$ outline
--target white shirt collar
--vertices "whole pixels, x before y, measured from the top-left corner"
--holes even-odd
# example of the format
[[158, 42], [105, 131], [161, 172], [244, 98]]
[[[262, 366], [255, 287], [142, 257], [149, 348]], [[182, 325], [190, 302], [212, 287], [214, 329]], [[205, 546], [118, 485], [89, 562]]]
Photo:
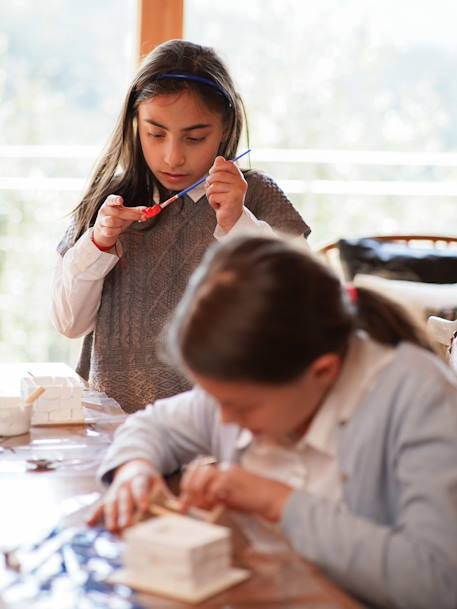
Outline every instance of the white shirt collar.
[[[204, 182], [187, 194], [191, 199], [195, 203], [201, 199], [205, 194], [205, 187]], [[153, 199], [154, 203], [159, 203], [159, 191], [156, 185], [154, 183], [153, 195]]]
[[347, 423], [375, 383], [379, 374], [390, 362], [394, 355], [395, 349], [372, 340], [365, 332], [357, 332], [351, 340], [341, 373], [335, 384], [314, 417], [306, 433], [298, 443], [297, 448], [309, 446], [330, 456], [337, 456], [337, 435], [338, 427]]
[[247, 448], [251, 443], [254, 437], [250, 430], [246, 429], [241, 429], [240, 433], [236, 441], [235, 445], [237, 450], [241, 451]]

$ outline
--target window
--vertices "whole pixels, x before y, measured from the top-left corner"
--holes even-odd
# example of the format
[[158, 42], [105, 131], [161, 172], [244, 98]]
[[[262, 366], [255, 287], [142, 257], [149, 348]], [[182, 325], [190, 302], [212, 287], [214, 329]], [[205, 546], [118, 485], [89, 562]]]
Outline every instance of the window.
[[[457, 65], [456, 42], [453, 29], [457, 15], [455, 0], [418, 3], [411, 0], [322, 0], [314, 3], [297, 0], [233, 0], [229, 3], [189, 0], [184, 2], [184, 37], [214, 47], [226, 61], [245, 100], [250, 123], [253, 166], [266, 170], [280, 183], [314, 229], [310, 242], [315, 246], [341, 236], [403, 232], [453, 232], [457, 189], [457, 109], [453, 78]], [[49, 319], [52, 276], [56, 257], [55, 248], [69, 221], [69, 214], [81, 196], [94, 163], [111, 132], [136, 64], [137, 0], [81, 0], [77, 3], [66, 0], [15, 1], [2, 3], [0, 26], [0, 321], [0, 361], [61, 360], [74, 365], [80, 344], [58, 336]]]
[[439, 0], [429, 3], [406, 0], [321, 0], [317, 2], [301, 2], [297, 0], [233, 0], [229, 3], [215, 3], [208, 0], [186, 0], [184, 36], [188, 39], [215, 47], [226, 61], [246, 103], [250, 125], [253, 165], [266, 170], [281, 183], [313, 229], [310, 241], [315, 246], [342, 236], [406, 232], [455, 234], [455, 198], [457, 194], [457, 109], [454, 78], [457, 66], [456, 39], [453, 29], [457, 16], [457, 4], [452, 0]]
[[113, 128], [127, 86], [136, 67], [136, 2], [132, 0], [79, 0], [41, 0], [37, 2], [16, 0], [2, 3], [0, 27], [0, 131], [2, 135], [0, 149], [0, 361], [64, 361], [73, 364], [79, 350], [78, 342], [59, 337], [50, 322], [51, 281], [56, 258], [55, 248], [69, 222], [69, 213], [78, 202], [95, 161]]

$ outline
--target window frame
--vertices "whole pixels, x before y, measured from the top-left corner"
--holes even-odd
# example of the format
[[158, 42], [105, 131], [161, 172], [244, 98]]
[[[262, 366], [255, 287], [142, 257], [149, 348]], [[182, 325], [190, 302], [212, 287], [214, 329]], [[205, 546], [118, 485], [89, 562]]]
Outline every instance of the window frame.
[[181, 39], [183, 35], [184, 15], [184, 0], [138, 0], [138, 59], [140, 60], [159, 44], [171, 39]]

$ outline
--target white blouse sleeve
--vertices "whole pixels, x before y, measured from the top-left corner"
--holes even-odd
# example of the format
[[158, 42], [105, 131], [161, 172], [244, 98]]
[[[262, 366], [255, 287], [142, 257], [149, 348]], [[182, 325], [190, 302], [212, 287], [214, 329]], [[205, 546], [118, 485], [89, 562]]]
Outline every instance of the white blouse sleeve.
[[91, 240], [93, 229], [89, 229], [80, 238], [73, 247], [68, 250], [63, 257], [59, 256], [54, 277], [51, 317], [54, 325], [59, 333], [69, 338], [76, 338], [87, 334], [94, 329], [97, 312], [100, 305], [104, 279], [119, 260], [122, 254], [120, 243], [106, 253], [99, 250]]
[[[266, 221], [260, 220], [256, 217], [254, 213], [244, 206], [241, 216], [228, 232], [224, 232], [221, 227], [217, 225], [213, 235], [219, 242], [229, 237], [233, 237], [241, 235], [267, 237], [274, 237], [278, 235], [272, 227]], [[305, 249], [309, 249], [309, 245], [303, 234], [299, 236], [290, 237], [291, 242], [296, 242], [303, 246]]]
[[261, 236], [270, 237], [275, 235], [274, 231], [270, 225], [266, 222], [258, 219], [256, 217], [248, 208], [244, 206], [241, 216], [228, 232], [224, 232], [218, 224], [214, 232], [214, 237], [219, 241], [228, 236], [248, 235], [253, 236]]

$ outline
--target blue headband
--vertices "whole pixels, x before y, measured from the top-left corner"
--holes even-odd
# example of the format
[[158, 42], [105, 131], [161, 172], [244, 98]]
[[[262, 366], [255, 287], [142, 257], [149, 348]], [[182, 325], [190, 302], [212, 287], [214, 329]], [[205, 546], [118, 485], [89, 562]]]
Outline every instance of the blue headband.
[[199, 76], [191, 74], [177, 72], [179, 73], [167, 73], [161, 74], [156, 77], [156, 80], [164, 80], [168, 79], [187, 80], [192, 81], [206, 85], [211, 87], [214, 89], [224, 97], [228, 103], [229, 107], [232, 108], [233, 104], [230, 96], [226, 90], [221, 86], [215, 82], [206, 78]]

